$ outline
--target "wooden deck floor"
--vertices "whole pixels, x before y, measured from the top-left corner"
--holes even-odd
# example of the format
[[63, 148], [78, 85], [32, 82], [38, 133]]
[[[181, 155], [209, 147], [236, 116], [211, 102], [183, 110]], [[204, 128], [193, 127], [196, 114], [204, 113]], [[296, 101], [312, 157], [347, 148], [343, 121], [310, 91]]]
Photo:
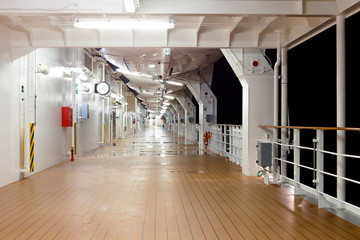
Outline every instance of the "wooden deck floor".
[[239, 167], [217, 156], [196, 154], [196, 146], [183, 144], [176, 138], [169, 137], [158, 129], [157, 137], [151, 137], [152, 131], [127, 140], [114, 142], [83, 157], [79, 157], [73, 162], [68, 161], [36, 174], [26, 179], [0, 189], [0, 239], [161, 239], [237, 239], [360, 239], [360, 228], [346, 221], [275, 185], [265, 186], [259, 178], [243, 176]]

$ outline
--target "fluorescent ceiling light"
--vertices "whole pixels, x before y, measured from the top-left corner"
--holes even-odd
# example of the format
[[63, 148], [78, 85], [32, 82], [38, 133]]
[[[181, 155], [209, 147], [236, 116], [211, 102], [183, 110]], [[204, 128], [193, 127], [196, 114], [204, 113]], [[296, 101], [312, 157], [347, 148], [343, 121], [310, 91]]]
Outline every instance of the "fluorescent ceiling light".
[[148, 64], [148, 68], [152, 69], [156, 67], [156, 64]]
[[176, 99], [174, 97], [169, 95], [165, 95], [164, 97], [168, 99], [172, 99], [170, 100]]
[[167, 81], [166, 83], [177, 86], [183, 86], [183, 84], [179, 82], [173, 81]]
[[153, 95], [155, 93], [146, 91], [143, 90], [142, 94], [148, 94]]
[[162, 104], [169, 106], [170, 104], [171, 103], [165, 102]]
[[133, 12], [131, 13], [135, 12], [136, 8], [139, 7], [139, 3], [138, 0], [124, 0], [124, 5], [126, 13], [127, 12]]
[[115, 19], [93, 18], [95, 19], [87, 18], [81, 19], [74, 19], [74, 28], [99, 29], [145, 29], [149, 30], [162, 29], [173, 29], [175, 25], [174, 21], [170, 19]]

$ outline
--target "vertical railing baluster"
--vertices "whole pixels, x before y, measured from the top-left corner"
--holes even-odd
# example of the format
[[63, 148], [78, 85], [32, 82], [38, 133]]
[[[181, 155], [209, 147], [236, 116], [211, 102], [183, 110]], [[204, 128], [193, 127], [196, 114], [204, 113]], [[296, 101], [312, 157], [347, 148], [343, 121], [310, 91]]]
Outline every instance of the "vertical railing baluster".
[[300, 195], [300, 166], [296, 164], [300, 164], [300, 149], [297, 147], [300, 146], [300, 130], [298, 129], [294, 129], [294, 151], [294, 179], [295, 183], [294, 186], [294, 190], [296, 195]]
[[324, 174], [319, 171], [324, 171], [324, 153], [323, 153], [318, 150], [324, 150], [324, 131], [322, 130], [317, 130], [316, 135], [318, 143], [317, 146], [317, 181], [318, 201], [318, 206], [319, 208], [323, 208], [328, 206], [327, 202], [323, 194], [324, 190]]

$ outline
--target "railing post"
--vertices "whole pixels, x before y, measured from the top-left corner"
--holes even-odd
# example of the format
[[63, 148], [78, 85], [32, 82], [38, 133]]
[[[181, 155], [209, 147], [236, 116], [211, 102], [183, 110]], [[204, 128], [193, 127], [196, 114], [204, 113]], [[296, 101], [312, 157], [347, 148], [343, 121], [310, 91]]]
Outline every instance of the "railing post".
[[317, 146], [317, 181], [318, 201], [318, 206], [319, 208], [323, 208], [328, 206], [327, 202], [323, 194], [324, 190], [324, 174], [319, 171], [324, 171], [324, 153], [323, 153], [318, 150], [323, 150], [324, 148], [324, 134], [323, 130], [317, 130], [316, 133], [318, 143]]
[[239, 127], [239, 143], [240, 147], [239, 152], [239, 162], [240, 166], [242, 166], [243, 160], [243, 140], [242, 136], [243, 130], [242, 132], [242, 127]]
[[300, 166], [296, 165], [299, 164], [300, 164], [300, 148], [297, 147], [300, 146], [300, 129], [294, 129], [294, 151], [294, 179], [295, 183], [294, 184], [294, 190], [296, 195], [300, 195], [301, 194], [300, 185]]
[[236, 160], [233, 155], [234, 151], [233, 144], [233, 126], [229, 126], [229, 148], [230, 148], [229, 152], [230, 156], [228, 157], [233, 161], [231, 162], [236, 162]]
[[275, 184], [278, 184], [278, 160], [276, 159], [278, 155], [278, 147], [277, 143], [278, 139], [278, 132], [277, 128], [273, 128], [273, 180]]

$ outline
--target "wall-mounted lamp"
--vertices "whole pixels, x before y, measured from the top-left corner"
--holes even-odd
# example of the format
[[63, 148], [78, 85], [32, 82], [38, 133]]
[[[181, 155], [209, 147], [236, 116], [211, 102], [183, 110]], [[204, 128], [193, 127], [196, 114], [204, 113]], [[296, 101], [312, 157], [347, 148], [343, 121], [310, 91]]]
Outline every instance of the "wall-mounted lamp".
[[93, 85], [89, 83], [81, 83], [81, 93], [84, 94], [89, 94], [93, 92]]
[[47, 75], [49, 72], [48, 68], [46, 64], [39, 64], [37, 69], [37, 73], [41, 73], [45, 75]]
[[124, 3], [125, 11], [129, 13], [129, 12], [134, 13], [136, 10], [136, 8], [140, 7], [139, 0], [124, 0]]

